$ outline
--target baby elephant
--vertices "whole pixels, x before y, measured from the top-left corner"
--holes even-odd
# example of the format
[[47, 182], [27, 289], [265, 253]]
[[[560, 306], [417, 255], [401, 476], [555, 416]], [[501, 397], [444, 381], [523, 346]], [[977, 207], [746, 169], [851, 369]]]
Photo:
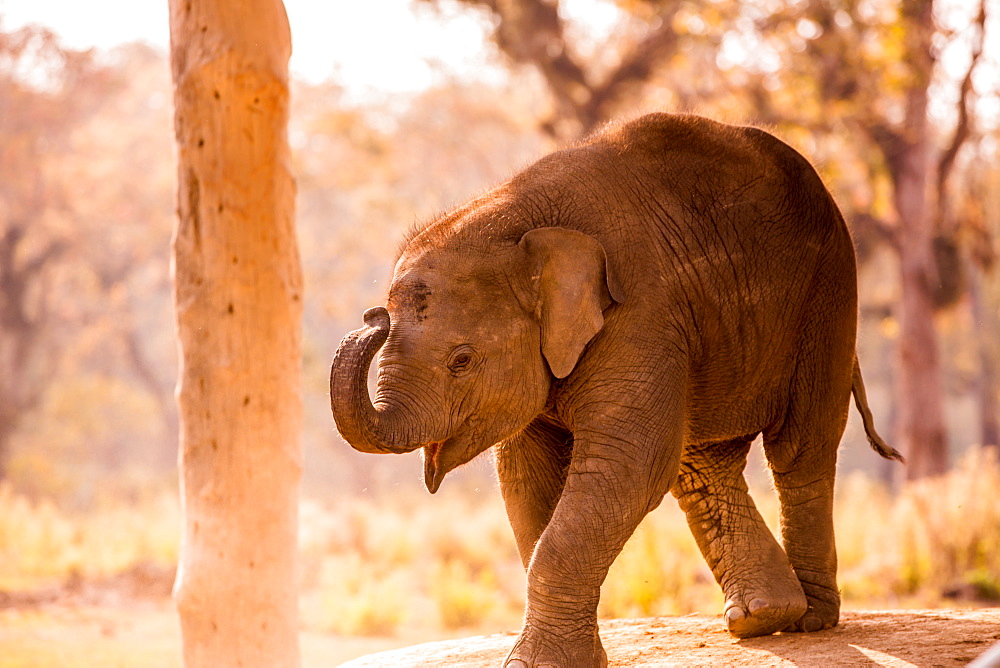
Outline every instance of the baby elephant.
[[[610, 566], [640, 521], [671, 491], [681, 504], [697, 542], [725, 595], [725, 622], [736, 637], [831, 628], [839, 619], [832, 512], [836, 455], [853, 393], [872, 447], [884, 457], [902, 460], [874, 431], [855, 350], [857, 315], [856, 266], [852, 240], [838, 208], [809, 163], [784, 143], [756, 128], [730, 126], [693, 116], [655, 114], [609, 128], [581, 143], [543, 158], [505, 183], [411, 233], [396, 264], [386, 306], [365, 312], [364, 327], [345, 336], [332, 363], [331, 403], [338, 430], [355, 449], [369, 453], [405, 453], [422, 447], [426, 486], [433, 494], [447, 473], [493, 446], [502, 495], [528, 577], [525, 624], [505, 666], [606, 666], [596, 618], [600, 588]], [[754, 506], [742, 474], [750, 444], [759, 433], [780, 500], [782, 545], [777, 543]], [[375, 400], [370, 401], [366, 382], [370, 363], [380, 349]]]

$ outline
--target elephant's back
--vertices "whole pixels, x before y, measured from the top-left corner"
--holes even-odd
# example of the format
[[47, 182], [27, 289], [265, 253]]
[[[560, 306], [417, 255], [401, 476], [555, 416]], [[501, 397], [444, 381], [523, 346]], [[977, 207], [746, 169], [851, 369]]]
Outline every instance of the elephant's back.
[[[846, 229], [838, 208], [813, 166], [797, 151], [771, 134], [756, 127], [731, 125], [692, 115], [650, 114], [608, 133], [603, 147], [620, 165], [620, 170], [651, 185], [645, 196], [653, 196], [678, 205], [670, 212], [675, 221], [688, 215], [690, 227], [727, 223], [743, 234], [752, 234], [765, 222], [778, 227], [764, 232], [771, 235], [785, 231], [798, 237], [823, 237]], [[745, 206], [743, 215], [736, 215], [734, 207]]]
[[817, 272], [829, 272], [828, 280], [843, 283], [845, 291], [854, 289], [855, 267], [853, 244], [841, 213], [812, 165], [795, 150], [763, 130], [720, 123], [696, 116], [652, 114], [618, 127], [590, 145], [598, 155], [590, 159], [592, 179], [609, 183], [615, 197], [585, 194], [596, 214], [590, 219], [588, 232], [616, 236], [609, 244], [620, 256], [616, 261], [639, 282], [653, 273], [669, 287], [671, 275], [684, 295], [712, 299], [711, 292], [765, 294], [780, 291], [786, 300], [798, 294]]

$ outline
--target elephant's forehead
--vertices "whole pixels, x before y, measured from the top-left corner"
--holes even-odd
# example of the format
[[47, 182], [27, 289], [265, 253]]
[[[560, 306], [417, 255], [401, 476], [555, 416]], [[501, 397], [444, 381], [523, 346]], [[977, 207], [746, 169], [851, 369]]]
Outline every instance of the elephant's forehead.
[[446, 265], [436, 265], [430, 270], [426, 267], [412, 267], [395, 275], [387, 304], [394, 327], [394, 345], [401, 346], [415, 354], [422, 349], [437, 354], [460, 342], [473, 342], [483, 345], [490, 341], [506, 340], [515, 335], [523, 319], [517, 317], [520, 312], [508, 284], [497, 280], [497, 275], [481, 271], [468, 273], [458, 272]]
[[433, 264], [429, 266], [411, 266], [397, 272], [390, 289], [388, 306], [393, 310], [412, 313], [419, 316], [427, 316], [428, 312], [440, 309], [454, 310], [458, 306], [464, 306], [470, 310], [487, 298], [492, 289], [481, 277], [447, 264]]
[[455, 274], [469, 271], [481, 262], [481, 251], [465, 246], [452, 237], [447, 245], [429, 246], [413, 242], [402, 253], [395, 267], [395, 278], [406, 278], [412, 275], [422, 275], [433, 280], [437, 277], [442, 279]]

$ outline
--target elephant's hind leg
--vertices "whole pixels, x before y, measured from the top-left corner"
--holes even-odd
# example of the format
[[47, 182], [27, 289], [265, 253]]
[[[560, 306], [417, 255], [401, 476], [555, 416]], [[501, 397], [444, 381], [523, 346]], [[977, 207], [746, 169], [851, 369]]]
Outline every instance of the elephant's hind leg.
[[[789, 388], [787, 408], [782, 420], [764, 434], [764, 449], [781, 505], [781, 533], [783, 547], [808, 599], [809, 609], [790, 630], [815, 631], [835, 626], [839, 622], [840, 596], [836, 581], [837, 561], [833, 521], [833, 511], [837, 450], [846, 425], [852, 388], [855, 349], [856, 303], [853, 274], [827, 268], [819, 275], [807, 309], [802, 318], [795, 370]], [[847, 246], [844, 255], [851, 254]]]
[[[835, 626], [839, 621], [840, 596], [836, 580], [837, 562], [833, 522], [833, 506], [836, 451], [844, 425], [839, 419], [823, 419], [817, 410], [812, 416], [808, 433], [801, 427], [791, 426], [773, 438], [765, 437], [764, 445], [781, 505], [781, 532], [784, 549], [808, 599], [808, 611], [788, 630], [812, 632]], [[792, 425], [802, 425], [801, 421], [793, 420]]]
[[739, 637], [767, 635], [784, 629], [797, 621], [806, 610], [806, 598], [785, 554], [764, 522], [749, 495], [743, 472], [752, 437], [729, 442], [687, 447], [682, 459], [680, 474], [671, 492], [677, 497], [700, 549], [726, 595], [725, 618], [729, 631]]

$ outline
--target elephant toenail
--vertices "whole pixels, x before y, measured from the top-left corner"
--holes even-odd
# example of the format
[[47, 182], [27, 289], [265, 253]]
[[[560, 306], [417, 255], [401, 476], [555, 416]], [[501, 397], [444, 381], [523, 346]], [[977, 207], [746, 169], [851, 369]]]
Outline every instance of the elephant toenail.
[[505, 664], [505, 668], [528, 668], [527, 664], [523, 661], [519, 659], [513, 659]]
[[757, 598], [751, 601], [748, 606], [749, 613], [752, 615], [768, 607], [768, 603], [766, 600]]
[[815, 616], [809, 616], [802, 620], [801, 625], [804, 632], [813, 632], [821, 630], [823, 628], [823, 624], [822, 620]]
[[737, 606], [733, 606], [726, 611], [725, 616], [728, 623], [731, 624], [739, 621], [745, 618], [745, 614], [742, 609]]

